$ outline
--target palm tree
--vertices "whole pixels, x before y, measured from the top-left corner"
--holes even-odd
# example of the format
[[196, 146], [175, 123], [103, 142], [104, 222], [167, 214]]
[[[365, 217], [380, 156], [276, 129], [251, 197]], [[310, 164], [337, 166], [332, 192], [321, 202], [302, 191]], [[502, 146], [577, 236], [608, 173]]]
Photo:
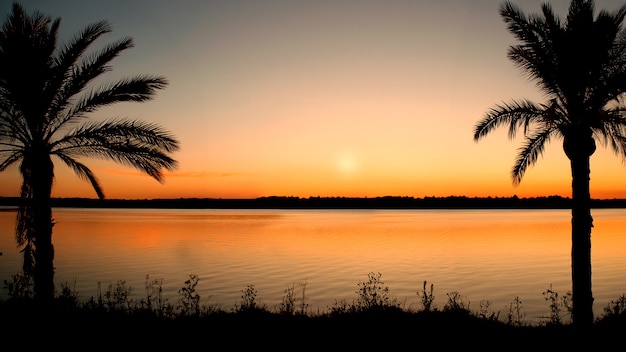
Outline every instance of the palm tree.
[[527, 100], [519, 100], [497, 105], [486, 113], [474, 128], [474, 141], [479, 140], [497, 127], [507, 127], [509, 137], [514, 138], [518, 130], [523, 130], [525, 142], [520, 149], [512, 169], [513, 185], [519, 184], [528, 167], [535, 164], [551, 139], [562, 140], [563, 150], [570, 161], [572, 180], [571, 219], [572, 239], [571, 262], [572, 290], [572, 317], [574, 325], [584, 327], [593, 324], [593, 302], [591, 272], [591, 230], [593, 226], [590, 200], [590, 158], [596, 149], [596, 142], [609, 147], [622, 157], [626, 158], [626, 120], [624, 116], [623, 94], [626, 90], [626, 32], [623, 28], [623, 22], [626, 15], [626, 3], [613, 13], [602, 9], [595, 18], [594, 0], [572, 0], [566, 18], [563, 22], [554, 14], [550, 5], [545, 3], [541, 7], [543, 15], [526, 15], [511, 2], [505, 1], [500, 5], [500, 13], [509, 30], [521, 43], [509, 48], [507, 56], [533, 80], [547, 97], [546, 103], [537, 104]]
[[179, 148], [179, 142], [157, 125], [125, 119], [114, 119], [102, 121], [86, 121], [87, 115], [101, 107], [120, 102], [143, 102], [151, 99], [157, 91], [168, 84], [163, 77], [139, 76], [85, 91], [94, 80], [110, 69], [109, 63], [123, 51], [133, 46], [132, 38], [124, 38], [108, 45], [96, 53], [87, 55], [86, 51], [100, 36], [111, 31], [110, 25], [105, 21], [89, 25], [65, 45], [57, 48], [57, 34], [61, 20], [54, 20], [38, 12], [28, 15], [20, 4], [15, 2], [0, 31], [0, 172], [18, 162], [22, 183], [16, 222], [16, 239], [24, 254], [24, 271], [33, 277], [35, 298], [43, 302], [54, 297], [54, 251], [52, 243], [53, 218], [50, 200], [54, 177], [53, 155], [76, 173], [80, 178], [90, 182], [98, 197], [104, 198], [102, 187], [92, 171], [80, 161], [78, 157], [93, 157], [113, 161], [136, 168], [163, 183], [163, 170], [174, 170], [178, 163], [168, 155]]

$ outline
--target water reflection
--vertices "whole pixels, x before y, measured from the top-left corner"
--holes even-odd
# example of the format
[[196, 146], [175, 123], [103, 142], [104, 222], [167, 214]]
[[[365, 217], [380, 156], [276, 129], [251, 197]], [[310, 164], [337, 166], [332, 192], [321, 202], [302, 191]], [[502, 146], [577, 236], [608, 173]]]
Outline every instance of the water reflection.
[[[492, 309], [503, 311], [517, 296], [522, 300], [529, 321], [549, 313], [548, 306], [541, 293], [551, 286], [562, 295], [570, 289], [570, 212], [565, 210], [167, 210], [123, 209], [79, 209], [59, 208], [54, 210], [55, 225], [53, 241], [56, 249], [56, 283], [77, 281], [79, 296], [85, 299], [97, 295], [97, 282], [104, 286], [124, 279], [134, 290], [134, 297], [139, 300], [145, 296], [144, 283], [147, 274], [154, 279], [163, 278], [164, 292], [171, 301], [176, 301], [178, 290], [191, 273], [200, 276], [199, 293], [205, 302], [230, 307], [239, 301], [242, 289], [252, 284], [257, 288], [261, 301], [271, 307], [279, 305], [286, 287], [306, 282], [306, 301], [313, 311], [324, 310], [341, 299], [350, 302], [356, 297], [357, 283], [366, 280], [368, 272], [380, 272], [391, 293], [408, 307], [420, 308], [417, 294], [424, 280], [435, 285], [435, 303], [442, 307], [446, 300], [446, 292], [457, 291], [477, 310], [482, 300], [490, 300]], [[594, 292], [596, 313], [626, 290], [626, 241], [622, 232], [626, 212], [621, 209], [594, 210], [593, 251]], [[21, 263], [13, 235], [15, 212], [0, 212], [1, 279], [5, 279], [19, 270]]]

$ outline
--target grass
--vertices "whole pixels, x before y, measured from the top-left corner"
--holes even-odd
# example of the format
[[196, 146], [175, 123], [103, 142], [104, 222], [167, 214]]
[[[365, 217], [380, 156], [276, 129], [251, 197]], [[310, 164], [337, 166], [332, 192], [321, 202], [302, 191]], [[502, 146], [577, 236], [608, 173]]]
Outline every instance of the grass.
[[19, 273], [4, 282], [10, 298], [0, 302], [0, 330], [8, 340], [14, 340], [26, 347], [61, 345], [68, 349], [84, 350], [106, 345], [113, 349], [124, 348], [191, 348], [235, 350], [253, 348], [270, 348], [274, 350], [343, 349], [352, 350], [446, 348], [477, 348], [483, 350], [533, 350], [578, 348], [582, 345], [596, 348], [609, 347], [622, 339], [626, 326], [626, 299], [624, 295], [609, 303], [592, 328], [585, 330], [576, 329], [568, 320], [570, 311], [570, 294], [560, 295], [549, 288], [543, 293], [550, 311], [547, 321], [534, 325], [525, 322], [522, 302], [516, 298], [505, 313], [490, 310], [489, 302], [481, 302], [479, 311], [471, 311], [459, 292], [447, 292], [445, 302], [435, 302], [434, 285], [424, 282], [421, 290], [417, 292], [421, 305], [420, 309], [407, 309], [392, 297], [380, 273], [368, 273], [367, 280], [357, 283], [356, 297], [352, 302], [337, 301], [324, 312], [311, 312], [306, 301], [306, 283], [286, 287], [281, 304], [268, 308], [260, 299], [254, 284], [241, 289], [241, 300], [229, 308], [202, 304], [196, 288], [200, 278], [192, 274], [179, 290], [176, 302], [171, 302], [162, 296], [162, 281], [146, 277], [145, 294], [141, 299], [134, 299], [134, 289], [121, 280], [104, 288], [99, 284], [97, 296], [81, 302], [73, 284], [63, 283], [51, 304], [43, 306], [32, 298], [32, 284], [30, 278]]

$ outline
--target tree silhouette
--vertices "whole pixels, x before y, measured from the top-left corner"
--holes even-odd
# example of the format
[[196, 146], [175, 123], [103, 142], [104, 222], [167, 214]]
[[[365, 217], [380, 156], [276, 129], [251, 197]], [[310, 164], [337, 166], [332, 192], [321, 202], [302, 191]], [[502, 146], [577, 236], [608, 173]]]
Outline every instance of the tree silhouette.
[[572, 243], [571, 260], [573, 323], [577, 326], [590, 326], [593, 322], [593, 302], [591, 272], [591, 230], [594, 222], [591, 215], [590, 178], [590, 158], [596, 149], [596, 142], [609, 147], [622, 157], [626, 158], [626, 123], [623, 100], [626, 89], [626, 32], [623, 28], [623, 22], [626, 15], [626, 4], [613, 13], [602, 9], [595, 18], [594, 1], [572, 0], [566, 18], [563, 23], [546, 2], [541, 6], [542, 14], [525, 15], [520, 9], [507, 0], [500, 5], [500, 13], [509, 30], [521, 43], [508, 48], [508, 57], [536, 83], [547, 98], [547, 102], [539, 105], [525, 99], [495, 106], [474, 126], [474, 140], [479, 140], [497, 127], [508, 127], [508, 137], [514, 138], [518, 130], [523, 131], [525, 142], [519, 150], [512, 172], [513, 184], [518, 185], [528, 167], [535, 164], [552, 138], [562, 140], [563, 150], [570, 161], [572, 180], [572, 206], [571, 215]]
[[133, 47], [133, 39], [125, 38], [110, 44], [93, 54], [86, 54], [86, 50], [102, 35], [112, 30], [107, 21], [98, 22], [86, 27], [67, 44], [57, 47], [57, 34], [61, 21], [39, 13], [26, 14], [21, 4], [13, 3], [12, 12], [7, 15], [0, 31], [0, 172], [18, 162], [22, 183], [16, 225], [16, 239], [24, 254], [24, 271], [33, 277], [35, 298], [42, 302], [54, 298], [54, 278], [52, 234], [53, 223], [50, 199], [54, 177], [53, 156], [59, 159], [82, 179], [90, 182], [98, 197], [104, 198], [102, 187], [92, 171], [77, 158], [91, 157], [114, 161], [141, 170], [158, 181], [163, 182], [163, 170], [174, 170], [178, 163], [168, 155], [179, 148], [178, 141], [158, 125], [126, 119], [113, 119], [102, 121], [87, 121], [88, 114], [102, 107], [121, 102], [143, 102], [151, 99], [157, 91], [167, 86], [167, 81], [162, 77], [144, 75], [118, 81], [87, 90], [95, 79], [111, 69], [110, 62], [126, 49]]

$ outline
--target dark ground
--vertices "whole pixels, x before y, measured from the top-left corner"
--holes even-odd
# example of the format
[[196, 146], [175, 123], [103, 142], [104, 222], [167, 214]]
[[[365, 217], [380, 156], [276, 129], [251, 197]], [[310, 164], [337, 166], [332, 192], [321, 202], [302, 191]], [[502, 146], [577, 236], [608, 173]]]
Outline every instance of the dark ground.
[[292, 315], [288, 316], [268, 312], [219, 313], [198, 317], [159, 319], [149, 314], [109, 312], [70, 308], [45, 312], [30, 308], [19, 309], [7, 304], [0, 304], [0, 331], [3, 347], [20, 346], [22, 351], [38, 348], [68, 350], [115, 350], [138, 349], [142, 351], [155, 350], [238, 350], [308, 351], [312, 350], [383, 351], [412, 350], [446, 351], [453, 350], [502, 351], [562, 351], [584, 349], [593, 351], [624, 350], [624, 338], [626, 334], [626, 320], [622, 316], [596, 324], [588, 330], [576, 329], [569, 325], [547, 326], [513, 326], [476, 317], [465, 311], [455, 312], [369, 312], [316, 317]]
[[[508, 209], [571, 209], [571, 198], [555, 196], [524, 198], [512, 197], [470, 197], [460, 196], [419, 198], [400, 196], [390, 196], [366, 198], [340, 197], [312, 197], [306, 198], [277, 196], [249, 199], [180, 198], [176, 199], [135, 199], [131, 200], [119, 199], [63, 198], [52, 198], [52, 207], [95, 208], [154, 208], [177, 209]], [[626, 199], [592, 199], [592, 208], [626, 208]], [[21, 200], [17, 197], [0, 197], [0, 206], [17, 206]]]

